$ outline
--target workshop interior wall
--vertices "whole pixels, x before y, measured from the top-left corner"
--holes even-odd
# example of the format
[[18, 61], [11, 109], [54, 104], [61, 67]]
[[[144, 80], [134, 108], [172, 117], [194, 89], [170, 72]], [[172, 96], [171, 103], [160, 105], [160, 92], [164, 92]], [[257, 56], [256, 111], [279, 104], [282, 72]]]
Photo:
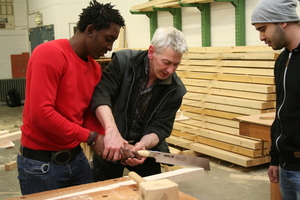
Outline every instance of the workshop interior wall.
[[[15, 19], [15, 30], [0, 30], [0, 41], [1, 45], [0, 52], [0, 79], [12, 78], [11, 63], [11, 54], [21, 54], [24, 52], [30, 52], [30, 44], [28, 40], [28, 30], [37, 26], [34, 19], [37, 13], [42, 13], [43, 17], [43, 26], [47, 25], [54, 24], [54, 32], [55, 39], [66, 38], [70, 38], [73, 34], [73, 30], [79, 18], [79, 13], [81, 13], [83, 8], [87, 6], [89, 2], [88, 0], [63, 0], [65, 1], [53, 0], [49, 1], [45, 0], [13, 0]], [[149, 0], [118, 0], [102, 1], [98, 2], [105, 3], [111, 2], [120, 12], [125, 19], [126, 25], [124, 36], [128, 48], [147, 48], [150, 43], [150, 31], [149, 18], [143, 14], [130, 14], [130, 8], [135, 5], [147, 2]], [[235, 10], [233, 5], [228, 2], [213, 2], [211, 5], [211, 43], [213, 47], [222, 46], [235, 46]], [[201, 12], [196, 8], [182, 8], [182, 29], [189, 47], [202, 47], [201, 36]], [[251, 11], [258, 0], [246, 0], [246, 46], [259, 45], [263, 45], [263, 42], [260, 42], [258, 33], [251, 24]], [[158, 27], [173, 26], [173, 17], [169, 12], [158, 11]], [[298, 14], [300, 14], [300, 9], [298, 6]]]

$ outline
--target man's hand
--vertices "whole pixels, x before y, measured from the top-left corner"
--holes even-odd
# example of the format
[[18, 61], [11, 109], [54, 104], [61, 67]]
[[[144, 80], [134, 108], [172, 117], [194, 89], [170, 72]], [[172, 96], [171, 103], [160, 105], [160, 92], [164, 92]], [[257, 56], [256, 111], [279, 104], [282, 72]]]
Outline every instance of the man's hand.
[[145, 150], [143, 143], [139, 142], [134, 145], [126, 144], [121, 150], [122, 157], [121, 162], [121, 164], [125, 165], [134, 166], [138, 165], [143, 164], [143, 163], [146, 159], [146, 157], [144, 157], [140, 156], [137, 152], [139, 150]]
[[270, 182], [274, 183], [278, 183], [279, 181], [279, 167], [277, 166], [270, 166], [268, 170], [268, 174], [270, 181]]
[[102, 155], [102, 158], [109, 161], [111, 160], [114, 161], [119, 160], [122, 158], [120, 153], [120, 149], [124, 147], [124, 144], [127, 144], [128, 142], [122, 138], [122, 137], [117, 129], [117, 127], [106, 132], [105, 133], [104, 140], [105, 148]]
[[94, 153], [95, 153], [99, 156], [101, 156], [103, 153], [105, 147], [104, 142], [104, 135], [101, 135], [99, 134], [96, 141], [95, 142], [94, 146], [91, 146], [92, 150], [93, 148]]
[[111, 160], [114, 161], [119, 160], [121, 159], [120, 150], [124, 145], [128, 143], [127, 141], [123, 139], [118, 129], [113, 117], [112, 112], [110, 107], [106, 105], [101, 105], [96, 108], [95, 113], [98, 119], [104, 128], [105, 132], [104, 141], [104, 146], [105, 146], [104, 150], [102, 154], [102, 158], [109, 161]]

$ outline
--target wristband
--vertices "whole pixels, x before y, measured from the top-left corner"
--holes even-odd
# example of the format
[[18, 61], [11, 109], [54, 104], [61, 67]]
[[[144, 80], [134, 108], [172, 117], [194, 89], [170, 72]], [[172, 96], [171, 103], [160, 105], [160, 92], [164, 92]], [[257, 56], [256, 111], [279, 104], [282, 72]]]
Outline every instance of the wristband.
[[98, 133], [96, 132], [94, 132], [94, 135], [90, 138], [88, 138], [87, 144], [90, 146], [94, 146], [95, 144], [96, 138], [97, 140]]

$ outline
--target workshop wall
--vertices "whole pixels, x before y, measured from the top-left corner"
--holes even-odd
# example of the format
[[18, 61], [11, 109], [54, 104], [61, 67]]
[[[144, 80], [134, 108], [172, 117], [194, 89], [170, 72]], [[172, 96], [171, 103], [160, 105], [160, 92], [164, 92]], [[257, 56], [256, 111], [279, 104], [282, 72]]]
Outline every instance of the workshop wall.
[[10, 78], [12, 77], [11, 58], [11, 54], [22, 54], [22, 52], [28, 52], [28, 38], [27, 23], [26, 0], [13, 0], [14, 5], [13, 6], [15, 19], [14, 24], [16, 28], [11, 30], [9, 29], [3, 29], [5, 30], [0, 29], [0, 79]]
[[[45, 26], [54, 24], [54, 35], [55, 39], [64, 38], [69, 38], [73, 35], [73, 31], [82, 9], [88, 5], [89, 0], [66, 0], [62, 1], [58, 0], [13, 0], [15, 19], [15, 30], [0, 30], [0, 40], [1, 44], [0, 55], [0, 79], [12, 78], [10, 54], [21, 54], [24, 52], [30, 52], [30, 45], [28, 37], [28, 29], [37, 27], [35, 20], [36, 14], [41, 13], [43, 17], [43, 21], [41, 25]], [[132, 6], [148, 2], [148, 0], [109, 0], [98, 0], [102, 3], [106, 3], [111, 2], [116, 8], [120, 10], [121, 15], [125, 18], [126, 26], [124, 37], [129, 48], [148, 48], [150, 41], [150, 31], [149, 18], [143, 14], [131, 14], [130, 10]], [[211, 5], [211, 42], [212, 46], [235, 46], [235, 10], [233, 5], [228, 2], [213, 2]], [[182, 29], [185, 35], [189, 47], [202, 47], [201, 36], [201, 12], [196, 8], [183, 7], [182, 10]], [[259, 0], [246, 0], [246, 45], [251, 46], [264, 44], [259, 39], [258, 33], [251, 24], [251, 13], [254, 6]], [[173, 26], [173, 18], [170, 13], [160, 11], [158, 14], [158, 27]], [[300, 14], [300, 9], [298, 6], [298, 14]]]

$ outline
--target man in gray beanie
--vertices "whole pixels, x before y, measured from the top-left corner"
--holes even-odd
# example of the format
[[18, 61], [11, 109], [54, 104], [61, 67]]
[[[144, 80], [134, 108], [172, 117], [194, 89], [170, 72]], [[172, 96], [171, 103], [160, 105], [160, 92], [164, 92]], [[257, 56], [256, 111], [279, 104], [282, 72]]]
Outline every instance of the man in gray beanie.
[[276, 116], [271, 128], [271, 136], [272, 142], [270, 154], [271, 158], [268, 174], [270, 181], [276, 183], [279, 181], [280, 189], [283, 200], [300, 200], [300, 44], [300, 31], [299, 16], [297, 15], [296, 8], [299, 3], [295, 0], [260, 0], [255, 7], [252, 16], [252, 23], [259, 32], [261, 40], [270, 46], [275, 50], [284, 49], [276, 61], [274, 69], [274, 73], [276, 89]]

